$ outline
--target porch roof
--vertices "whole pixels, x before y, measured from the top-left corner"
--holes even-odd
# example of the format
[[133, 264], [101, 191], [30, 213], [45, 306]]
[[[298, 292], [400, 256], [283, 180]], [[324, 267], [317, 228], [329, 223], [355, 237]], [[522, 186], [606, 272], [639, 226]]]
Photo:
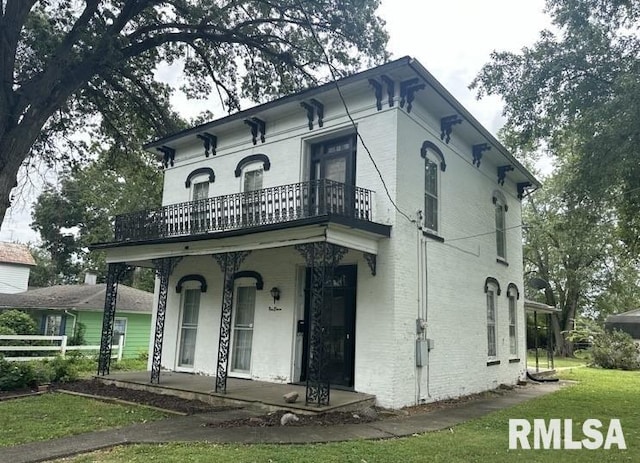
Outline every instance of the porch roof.
[[538, 302], [530, 300], [525, 300], [524, 305], [526, 311], [552, 314], [553, 313], [560, 313], [561, 311], [560, 309], [553, 306]]
[[180, 256], [192, 256], [214, 254], [226, 252], [245, 251], [292, 246], [299, 244], [325, 241], [351, 249], [377, 255], [379, 240], [390, 236], [392, 226], [330, 214], [323, 216], [312, 217], [289, 222], [216, 232], [172, 237], [142, 242], [130, 241], [92, 245], [92, 249], [105, 250], [107, 263], [128, 262], [140, 266], [152, 266], [151, 259]]

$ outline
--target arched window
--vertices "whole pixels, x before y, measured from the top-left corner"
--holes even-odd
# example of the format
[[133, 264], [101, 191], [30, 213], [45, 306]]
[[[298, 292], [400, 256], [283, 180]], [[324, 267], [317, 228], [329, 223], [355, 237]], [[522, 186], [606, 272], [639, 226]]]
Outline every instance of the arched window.
[[517, 307], [517, 300], [519, 297], [519, 292], [517, 286], [513, 283], [509, 283], [507, 290], [508, 307], [509, 317], [509, 332], [510, 358], [517, 358], [518, 354], [518, 341], [517, 320], [518, 316]]
[[492, 277], [488, 277], [485, 281], [484, 289], [486, 294], [487, 316], [487, 355], [490, 363], [493, 364], [497, 356], [497, 305], [498, 297], [500, 294], [500, 287], [498, 281]]
[[440, 213], [440, 172], [446, 171], [446, 165], [444, 156], [439, 148], [433, 143], [429, 141], [424, 141], [421, 150], [421, 156], [424, 160], [424, 227], [429, 231], [437, 233], [439, 229]]
[[506, 262], [507, 257], [506, 234], [507, 227], [506, 222], [506, 213], [508, 209], [506, 200], [503, 194], [498, 191], [494, 191], [492, 197], [492, 201], [494, 205], [496, 240], [496, 251], [498, 260]]

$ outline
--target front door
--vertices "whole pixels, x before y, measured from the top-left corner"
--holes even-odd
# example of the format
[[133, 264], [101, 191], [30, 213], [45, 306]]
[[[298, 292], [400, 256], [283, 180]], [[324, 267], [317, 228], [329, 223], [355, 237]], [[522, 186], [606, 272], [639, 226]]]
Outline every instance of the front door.
[[[328, 290], [323, 310], [323, 319], [326, 325], [324, 349], [326, 372], [331, 384], [352, 388], [354, 385], [355, 333], [356, 298], [357, 266], [340, 266], [335, 269], [333, 283], [333, 287]], [[305, 328], [303, 334], [303, 353], [301, 375], [300, 381], [306, 381], [308, 360], [309, 344], [310, 296], [310, 285], [311, 271], [307, 268], [305, 296]]]

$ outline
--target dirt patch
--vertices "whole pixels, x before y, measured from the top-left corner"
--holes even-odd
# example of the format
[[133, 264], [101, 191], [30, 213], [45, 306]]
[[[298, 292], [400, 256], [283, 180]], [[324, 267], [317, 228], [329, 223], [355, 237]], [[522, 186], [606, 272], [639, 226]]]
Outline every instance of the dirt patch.
[[57, 385], [54, 389], [62, 389], [92, 395], [120, 399], [126, 401], [187, 414], [193, 414], [220, 411], [238, 407], [221, 406], [217, 406], [196, 400], [190, 400], [168, 395], [152, 393], [150, 392], [119, 387], [114, 385], [108, 385], [96, 380], [84, 380], [67, 383]]
[[[329, 412], [315, 415], [304, 415], [296, 414], [297, 421], [291, 421], [287, 420], [287, 426], [304, 426], [308, 425], [325, 426], [330, 426], [340, 424], [344, 424], [365, 423], [375, 421], [379, 418], [373, 416], [356, 412]], [[232, 420], [221, 422], [212, 422], [206, 423], [206, 426], [215, 428], [242, 427], [250, 426], [255, 427], [262, 427], [281, 426], [282, 416], [291, 412], [280, 410], [262, 416]]]

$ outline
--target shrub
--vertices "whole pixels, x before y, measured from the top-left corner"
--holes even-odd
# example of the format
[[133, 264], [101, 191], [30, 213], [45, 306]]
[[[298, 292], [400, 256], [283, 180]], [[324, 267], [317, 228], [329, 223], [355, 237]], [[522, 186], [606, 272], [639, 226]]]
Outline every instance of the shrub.
[[9, 391], [36, 386], [36, 377], [33, 366], [28, 362], [8, 362], [2, 357], [0, 360], [0, 391]]
[[34, 319], [29, 315], [18, 310], [9, 310], [0, 314], [0, 327], [3, 326], [12, 330], [14, 334], [25, 335], [32, 335], [37, 334], [37, 325]]
[[629, 334], [618, 330], [599, 332], [593, 339], [593, 345], [591, 351], [592, 363], [603, 368], [610, 369], [614, 369], [631, 370], [640, 369], [639, 351], [632, 338]]

